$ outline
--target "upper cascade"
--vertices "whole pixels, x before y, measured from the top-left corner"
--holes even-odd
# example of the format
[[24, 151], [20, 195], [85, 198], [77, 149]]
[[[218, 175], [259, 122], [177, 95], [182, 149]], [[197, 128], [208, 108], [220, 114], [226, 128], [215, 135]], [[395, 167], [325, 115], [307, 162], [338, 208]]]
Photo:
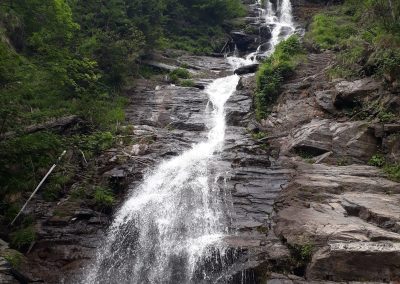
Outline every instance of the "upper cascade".
[[283, 40], [285, 40], [295, 32], [296, 28], [293, 21], [292, 8], [291, 0], [278, 0], [275, 5], [269, 0], [267, 1], [257, 0], [255, 4], [257, 5], [259, 12], [259, 17], [258, 22], [260, 26], [260, 34], [262, 25], [263, 26], [268, 28], [270, 32], [270, 39], [266, 42], [260, 39], [260, 44], [256, 50], [250, 53], [243, 58], [238, 57], [236, 49], [234, 56], [227, 58], [233, 66], [237, 68], [246, 65], [257, 63], [259, 59], [267, 57], [273, 53], [277, 44]]

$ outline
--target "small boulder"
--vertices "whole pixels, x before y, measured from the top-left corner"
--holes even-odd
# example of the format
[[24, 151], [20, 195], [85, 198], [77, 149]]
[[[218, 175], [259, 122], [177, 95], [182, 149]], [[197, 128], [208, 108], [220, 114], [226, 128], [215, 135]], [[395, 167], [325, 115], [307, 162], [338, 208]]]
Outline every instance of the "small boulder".
[[271, 39], [272, 35], [272, 31], [270, 27], [268, 25], [264, 25], [260, 27], [259, 30], [260, 37], [264, 40], [268, 40]]
[[327, 112], [331, 113], [335, 113], [336, 110], [333, 102], [333, 98], [335, 94], [333, 90], [326, 90], [322, 91], [316, 91], [315, 94], [316, 101], [319, 106], [324, 110]]

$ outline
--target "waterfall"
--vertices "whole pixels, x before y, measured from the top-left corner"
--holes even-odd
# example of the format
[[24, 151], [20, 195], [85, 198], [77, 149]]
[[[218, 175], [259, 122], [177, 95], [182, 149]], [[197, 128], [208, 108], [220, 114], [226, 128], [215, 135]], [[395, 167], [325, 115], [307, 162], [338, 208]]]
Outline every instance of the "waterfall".
[[249, 54], [244, 58], [240, 58], [235, 53], [233, 57], [228, 58], [234, 66], [246, 65], [258, 62], [257, 58], [263, 58], [272, 54], [277, 44], [286, 39], [294, 33], [295, 29], [292, 13], [292, 6], [290, 0], [283, 0], [281, 1], [277, 0], [276, 5], [276, 10], [270, 0], [265, 1], [257, 0], [256, 4], [259, 6], [260, 12], [260, 19], [261, 23], [270, 27], [271, 31], [271, 38], [268, 43], [269, 47], [267, 51], [262, 51], [261, 44], [256, 51]]
[[[116, 214], [102, 245], [97, 251], [96, 260], [87, 271], [82, 284], [175, 283], [198, 283], [198, 277], [207, 281], [212, 279], [202, 267], [208, 259], [215, 259], [215, 252], [223, 259], [224, 250], [223, 237], [229, 234], [229, 211], [226, 205], [226, 197], [219, 182], [225, 178], [224, 173], [219, 172], [214, 164], [222, 150], [225, 137], [225, 103], [234, 94], [240, 76], [233, 75], [216, 79], [205, 89], [209, 102], [204, 114], [209, 120], [207, 138], [175, 158], [163, 162], [145, 177], [143, 181], [130, 195]], [[271, 51], [278, 42], [294, 31], [291, 15], [290, 0], [283, 0], [275, 11], [270, 1], [266, 1], [266, 8], [259, 14], [266, 24], [273, 26], [271, 44]], [[260, 53], [260, 48], [246, 58], [239, 58], [238, 54], [227, 58], [233, 69], [255, 62], [255, 54]], [[282, 36], [282, 30], [286, 27], [290, 28], [288, 34]]]
[[270, 23], [277, 22], [276, 13], [274, 9], [273, 5], [270, 0], [266, 1], [266, 6], [265, 19], [266, 23]]
[[290, 27], [293, 27], [293, 25], [292, 8], [290, 0], [282, 0], [282, 3], [280, 7], [280, 22], [284, 25], [286, 25]]
[[[295, 29], [293, 21], [292, 12], [292, 6], [290, 0], [277, 1], [277, 7], [275, 11], [271, 2], [268, 0], [266, 6], [266, 14], [267, 16], [265, 20], [266, 24], [270, 25], [272, 28], [270, 43], [270, 47], [268, 51], [263, 55], [268, 56], [273, 53], [277, 44], [283, 40], [287, 38], [294, 33]], [[278, 13], [279, 17], [276, 17]]]
[[220, 239], [227, 231], [226, 217], [224, 215], [224, 201], [220, 195], [220, 189], [216, 183], [222, 173], [212, 173], [210, 163], [221, 150], [223, 145], [226, 126], [224, 104], [234, 92], [239, 79], [237, 75], [217, 79], [205, 89], [211, 103], [209, 107], [210, 127], [207, 140], [196, 145], [191, 149], [172, 159], [161, 163], [152, 173], [147, 176], [137, 190], [131, 195], [118, 212], [108, 232], [105, 244], [98, 250], [96, 263], [83, 283], [186, 283], [190, 282], [197, 265], [210, 244], [217, 246]]

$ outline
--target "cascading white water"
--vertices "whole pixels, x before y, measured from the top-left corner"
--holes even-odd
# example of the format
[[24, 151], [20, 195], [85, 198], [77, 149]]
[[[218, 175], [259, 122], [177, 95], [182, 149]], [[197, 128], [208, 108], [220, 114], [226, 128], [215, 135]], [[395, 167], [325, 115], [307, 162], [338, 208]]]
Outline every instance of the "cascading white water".
[[[205, 90], [210, 102], [205, 112], [209, 120], [209, 129], [206, 141], [197, 144], [177, 157], [163, 162], [144, 178], [143, 182], [129, 197], [116, 214], [115, 218], [107, 233], [104, 243], [97, 251], [96, 261], [84, 277], [83, 284], [173, 283], [197, 283], [197, 279], [210, 279], [201, 266], [217, 252], [220, 260], [224, 253], [223, 236], [229, 233], [229, 228], [226, 204], [218, 182], [225, 174], [218, 171], [213, 165], [223, 146], [225, 135], [225, 103], [235, 91], [240, 77], [233, 75], [214, 80]], [[273, 27], [271, 43], [272, 50], [279, 41], [293, 33], [294, 29], [291, 16], [290, 0], [283, 0], [282, 5], [278, 5], [278, 14], [269, 0], [260, 15], [266, 23]], [[233, 68], [253, 63], [255, 59], [249, 57], [245, 59], [236, 57], [227, 57]], [[288, 35], [281, 36], [283, 27], [290, 27]]]
[[277, 44], [281, 41], [287, 38], [294, 33], [295, 29], [293, 21], [292, 12], [292, 6], [290, 0], [277, 1], [277, 6], [276, 10], [273, 9], [273, 5], [270, 0], [268, 0], [266, 5], [267, 9], [266, 18], [266, 24], [270, 25], [272, 28], [270, 43], [270, 47], [266, 54], [267, 56], [273, 53]]
[[185, 283], [190, 282], [197, 264], [210, 244], [216, 244], [227, 231], [227, 226], [224, 214], [224, 202], [220, 197], [220, 190], [216, 183], [219, 173], [212, 173], [209, 164], [222, 148], [226, 128], [224, 105], [229, 98], [234, 92], [239, 79], [237, 74], [223, 78], [217, 79], [206, 88], [210, 103], [210, 127], [207, 140], [196, 145], [191, 149], [172, 159], [161, 163], [152, 173], [147, 176], [139, 187], [126, 201], [118, 212], [110, 228], [104, 246], [97, 252], [97, 261], [83, 283]]
[[282, 0], [282, 3], [280, 7], [280, 22], [284, 25], [286, 25], [290, 27], [293, 27], [292, 7], [290, 0]]
[[[260, 13], [260, 21], [264, 24], [270, 27], [271, 31], [271, 38], [269, 41], [269, 47], [267, 51], [263, 52], [261, 46], [258, 47], [257, 51], [251, 53], [244, 58], [240, 58], [234, 57], [230, 58], [231, 63], [235, 65], [245, 65], [255, 63], [257, 62], [257, 57], [266, 57], [272, 54], [275, 49], [276, 45], [283, 40], [286, 39], [294, 33], [295, 27], [293, 21], [291, 0], [283, 0], [281, 1], [277, 0], [276, 5], [276, 10], [270, 0], [265, 1], [257, 0], [257, 4], [259, 5]], [[265, 5], [261, 4], [265, 2]]]

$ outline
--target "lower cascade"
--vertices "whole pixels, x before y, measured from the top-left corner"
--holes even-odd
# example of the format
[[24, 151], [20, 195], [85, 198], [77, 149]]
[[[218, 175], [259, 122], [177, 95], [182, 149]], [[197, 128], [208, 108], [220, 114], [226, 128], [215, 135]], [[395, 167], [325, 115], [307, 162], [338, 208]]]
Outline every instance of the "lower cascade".
[[207, 253], [207, 249], [210, 244], [215, 248], [223, 235], [227, 233], [226, 206], [223, 196], [216, 184], [223, 173], [211, 171], [210, 163], [219, 152], [224, 141], [225, 127], [224, 105], [235, 90], [240, 76], [233, 75], [215, 80], [205, 91], [209, 97], [210, 102], [206, 112], [209, 116], [209, 129], [207, 141], [198, 144], [178, 157], [162, 163], [151, 173], [147, 176], [142, 184], [128, 199], [116, 215], [115, 219], [109, 230], [104, 246], [98, 252], [96, 263], [83, 283], [183, 283], [190, 282], [198, 268], [198, 263]]
[[[205, 90], [209, 100], [205, 113], [208, 123], [208, 131], [206, 139], [174, 158], [163, 162], [146, 176], [140, 186], [133, 191], [117, 213], [108, 231], [102, 246], [98, 249], [95, 262], [89, 267], [83, 280], [82, 284], [111, 283], [188, 283], [213, 282], [214, 272], [219, 271], [228, 263], [229, 256], [223, 243], [223, 236], [234, 233], [230, 227], [230, 204], [229, 192], [223, 190], [224, 172], [219, 170], [215, 162], [221, 152], [224, 141], [226, 125], [224, 104], [234, 94], [240, 78], [237, 74], [214, 80]], [[294, 32], [291, 16], [291, 5], [289, 0], [284, 0], [274, 11], [270, 1], [266, 2], [261, 14], [262, 22], [274, 25], [273, 36], [270, 43], [270, 50], [274, 49], [277, 43]], [[252, 60], [235, 57], [227, 57], [228, 62], [235, 68], [252, 63]], [[289, 27], [289, 32], [282, 35], [282, 27]], [[280, 16], [275, 15], [278, 11]]]

